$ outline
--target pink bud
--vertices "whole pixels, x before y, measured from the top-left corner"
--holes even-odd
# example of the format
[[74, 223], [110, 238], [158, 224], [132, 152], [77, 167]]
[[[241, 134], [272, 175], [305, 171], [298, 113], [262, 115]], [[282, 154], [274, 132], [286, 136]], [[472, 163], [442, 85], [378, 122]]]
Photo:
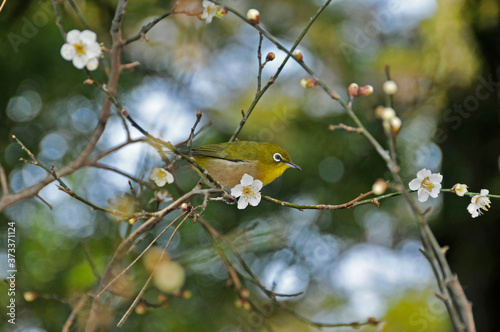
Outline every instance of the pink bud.
[[311, 88], [317, 85], [317, 81], [312, 78], [308, 77], [310, 78], [305, 78], [300, 81], [301, 86], [304, 88]]
[[295, 50], [293, 53], [293, 57], [300, 62], [304, 61], [303, 60], [303, 55], [301, 51], [299, 50]]
[[364, 86], [359, 88], [359, 96], [368, 96], [372, 94], [374, 90], [372, 86], [370, 85], [366, 85]]
[[358, 96], [359, 88], [358, 84], [354, 83], [351, 83], [348, 87], [348, 94], [351, 99], [357, 96]]
[[256, 25], [260, 23], [260, 13], [258, 10], [254, 9], [249, 9], [247, 12], [247, 18], [252, 24]]

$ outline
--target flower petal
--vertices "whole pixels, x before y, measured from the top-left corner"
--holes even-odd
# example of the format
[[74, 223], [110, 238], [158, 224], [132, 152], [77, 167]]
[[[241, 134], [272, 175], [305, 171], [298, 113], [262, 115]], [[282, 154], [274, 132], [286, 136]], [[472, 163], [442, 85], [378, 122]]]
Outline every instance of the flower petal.
[[166, 174], [166, 179], [167, 183], [169, 183], [170, 184], [174, 182], [174, 177], [170, 172], [166, 171], [165, 170]]
[[80, 31], [76, 29], [69, 31], [66, 36], [66, 39], [67, 43], [74, 44], [79, 42], [80, 40]]
[[243, 192], [243, 185], [239, 184], [237, 185], [231, 189], [231, 196], [235, 197], [239, 197], [242, 196]]
[[71, 44], [65, 43], [61, 48], [60, 52], [62, 57], [66, 60], [72, 60], [76, 53], [75, 47]]
[[93, 42], [95, 43], [88, 44], [86, 48], [86, 54], [90, 57], [96, 57], [96, 58], [100, 56], [102, 52], [101, 46], [97, 42]]
[[243, 196], [239, 198], [238, 203], [237, 205], [238, 209], [244, 209], [248, 206], [248, 202], [246, 198]]
[[261, 195], [259, 194], [257, 195], [252, 195], [248, 200], [249, 204], [253, 206], [257, 206], [260, 203], [261, 199]]
[[439, 196], [440, 190], [436, 190], [436, 188], [432, 188], [434, 189], [430, 192], [429, 191], [429, 195], [433, 198], [437, 198]]
[[421, 183], [422, 181], [417, 178], [416, 178], [411, 181], [410, 180], [409, 187], [409, 188], [414, 191], [419, 189], [421, 185]]
[[262, 189], [263, 185], [262, 181], [257, 179], [258, 180], [253, 181], [253, 182], [252, 186], [254, 187], [254, 191], [257, 192], [258, 192]]
[[[92, 58], [87, 61], [86, 67], [89, 71], [93, 71], [98, 68], [99, 63], [97, 58]], [[173, 182], [173, 177], [170, 173], [171, 178], [172, 176], [172, 181], [168, 182], [171, 183]]]
[[417, 178], [421, 179], [425, 179], [425, 178], [430, 176], [431, 175], [431, 171], [425, 168], [424, 168], [417, 173]]
[[437, 173], [436, 174], [432, 174], [429, 176], [429, 180], [433, 182], [434, 183], [441, 183], [443, 178], [443, 176], [441, 174]]
[[246, 186], [251, 186], [254, 181], [253, 177], [245, 173], [240, 181], [241, 185]]
[[78, 69], [83, 69], [85, 66], [87, 61], [87, 57], [85, 55], [83, 56], [76, 56], [72, 59], [73, 63], [74, 66]]
[[97, 38], [97, 37], [96, 33], [90, 30], [85, 30], [80, 33], [80, 40], [81, 40], [87, 44], [90, 44], [96, 42]]
[[425, 202], [427, 201], [429, 196], [429, 192], [426, 190], [422, 188], [421, 187], [418, 191], [418, 200], [421, 202]]
[[481, 189], [480, 194], [481, 196], [485, 196], [489, 194], [489, 190], [485, 189]]

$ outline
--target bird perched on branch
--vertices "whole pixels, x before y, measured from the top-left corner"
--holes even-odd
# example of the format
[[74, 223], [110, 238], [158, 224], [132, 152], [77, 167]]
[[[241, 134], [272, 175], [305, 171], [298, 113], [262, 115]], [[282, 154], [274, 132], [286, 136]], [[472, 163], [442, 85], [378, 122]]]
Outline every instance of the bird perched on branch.
[[207, 171], [214, 179], [227, 188], [231, 188], [239, 184], [244, 174], [247, 174], [258, 180], [262, 181], [263, 185], [267, 185], [281, 175], [289, 168], [301, 169], [298, 165], [292, 162], [290, 156], [286, 150], [279, 146], [271, 143], [263, 142], [241, 141], [208, 145], [192, 149], [192, 155], [196, 162]]

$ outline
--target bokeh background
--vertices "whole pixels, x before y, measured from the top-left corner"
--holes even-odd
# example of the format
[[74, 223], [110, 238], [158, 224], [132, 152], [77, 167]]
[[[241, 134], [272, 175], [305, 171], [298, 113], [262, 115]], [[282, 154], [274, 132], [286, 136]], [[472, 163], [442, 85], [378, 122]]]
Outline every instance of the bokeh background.
[[[450, 188], [457, 182], [466, 183], [474, 193], [484, 188], [500, 194], [499, 65], [500, 5], [494, 0], [334, 1], [314, 24], [300, 46], [307, 64], [332, 88], [345, 97], [349, 82], [374, 85], [375, 94], [355, 101], [354, 110], [378, 140], [385, 144], [385, 137], [373, 110], [387, 101], [381, 88], [385, 78], [383, 67], [389, 64], [391, 76], [400, 86], [393, 105], [404, 124], [397, 141], [404, 180], [409, 182], [422, 167], [444, 175], [443, 188]], [[438, 291], [432, 270], [418, 250], [421, 246], [414, 219], [401, 197], [384, 201], [379, 208], [369, 205], [349, 210], [329, 211], [296, 211], [265, 202], [242, 211], [221, 202], [210, 202], [205, 217], [214, 227], [227, 234], [264, 285], [281, 293], [303, 293], [297, 297], [279, 299], [289, 308], [310, 320], [327, 323], [363, 321], [372, 316], [387, 323], [385, 331], [452, 331], [445, 308], [433, 294]], [[153, 135], [176, 143], [187, 139], [197, 111], [204, 110], [202, 124], [213, 122], [193, 143], [197, 145], [227, 141], [254, 97], [256, 86], [258, 33], [230, 14], [208, 25], [194, 17], [174, 15], [161, 22], [142, 40], [125, 47], [123, 62], [140, 61], [140, 67], [122, 74], [118, 97], [130, 114]], [[62, 167], [76, 156], [96, 126], [103, 97], [95, 87], [82, 84], [87, 76], [59, 56], [63, 40], [55, 22], [52, 5], [48, 0], [7, 1], [0, 18], [0, 162], [6, 170], [12, 192], [31, 185], [46, 175], [43, 170], [19, 161], [25, 154], [10, 136], [16, 134], [44, 163]], [[76, 201], [51, 184], [39, 193], [52, 207], [33, 197], [8, 208], [0, 217], [0, 274], [6, 278], [7, 222], [16, 221], [17, 240], [17, 325], [12, 326], [1, 319], [2, 331], [59, 331], [80, 294], [93, 291], [99, 281], [92, 269], [102, 274], [114, 251], [131, 227]], [[352, 124], [345, 112], [320, 89], [303, 89], [299, 83], [307, 74], [292, 61], [256, 107], [239, 139], [269, 141], [285, 147], [303, 171], [290, 170], [263, 190], [263, 194], [298, 203], [344, 203], [369, 190], [377, 178], [390, 179], [386, 166], [366, 140], [351, 132], [328, 130], [328, 124]], [[264, 315], [236, 307], [237, 296], [227, 284], [228, 275], [199, 224], [185, 223], [169, 248], [169, 255], [183, 266], [187, 277], [183, 289], [192, 292], [190, 300], [168, 296], [168, 307], [148, 308], [144, 315], [132, 314], [122, 331], [259, 331], [311, 331], [316, 330], [273, 304], [250, 283], [245, 284], [254, 300], [266, 310]], [[495, 331], [498, 310], [500, 210], [496, 199], [486, 214], [473, 220], [466, 209], [470, 199], [443, 193], [421, 207], [433, 207], [429, 222], [441, 245], [449, 246], [447, 257], [472, 303], [478, 331]], [[84, 168], [64, 179], [74, 191], [102, 207], [120, 203], [153, 211], [152, 190], [134, 184], [138, 197], [132, 201], [127, 177], [101, 169]], [[322, 2], [317, 0], [231, 1], [226, 2], [243, 13], [252, 6], [260, 11], [263, 26], [289, 48]], [[148, 181], [150, 167], [163, 165], [154, 149], [145, 144], [134, 144], [104, 159], [103, 163]], [[117, 1], [74, 1], [101, 43], [110, 46], [109, 28]], [[124, 38], [135, 35], [144, 24], [171, 9], [173, 1], [130, 1], [123, 26]], [[120, 118], [114, 113], [98, 146], [99, 152], [121, 143], [125, 137]], [[100, 317], [111, 331], [132, 300], [117, 297]], [[135, 266], [123, 286], [131, 297], [136, 294], [148, 276], [141, 262]], [[60, 9], [65, 30], [85, 29], [67, 1]], [[276, 59], [264, 67], [263, 82], [275, 72], [285, 55], [265, 40], [261, 52], [276, 52]], [[189, 190], [198, 177], [186, 164], [180, 163], [175, 175], [183, 189]], [[105, 82], [106, 57], [94, 75], [98, 81]], [[3, 309], [8, 301], [6, 284], [1, 284], [0, 299]], [[73, 329], [83, 328], [88, 307], [84, 308]], [[160, 292], [151, 285], [145, 295], [154, 302]], [[28, 290], [39, 295], [34, 302], [26, 302], [22, 294]], [[167, 217], [150, 236], [157, 234], [174, 216]], [[187, 0], [185, 5], [201, 8], [201, 4]], [[139, 245], [130, 257], [135, 257], [144, 246]], [[169, 235], [158, 242], [164, 246]]]

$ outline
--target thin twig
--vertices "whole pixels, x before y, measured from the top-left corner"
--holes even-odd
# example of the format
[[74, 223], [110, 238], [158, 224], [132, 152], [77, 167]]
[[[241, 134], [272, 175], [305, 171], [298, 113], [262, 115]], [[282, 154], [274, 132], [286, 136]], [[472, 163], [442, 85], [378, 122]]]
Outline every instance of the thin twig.
[[361, 200], [364, 198], [374, 193], [371, 191], [360, 195], [354, 199], [346, 203], [341, 204], [337, 205], [319, 204], [313, 205], [306, 205], [296, 204], [280, 200], [267, 196], [263, 195], [262, 198], [273, 203], [283, 206], [293, 208], [300, 210], [312, 209], [323, 210], [332, 210], [347, 209], [355, 207], [362, 205], [371, 204], [379, 205], [378, 201], [401, 195], [401, 192], [395, 192], [383, 195], [371, 199]]
[[8, 181], [6, 175], [5, 170], [0, 161], [0, 183], [2, 191], [2, 195], [8, 195], [9, 193]]
[[329, 4], [332, 0], [327, 0], [318, 10], [315, 15], [311, 18], [306, 26], [296, 40], [290, 50], [288, 50], [271, 35], [261, 27], [253, 24], [239, 12], [215, 0], [213, 2], [223, 7], [232, 12], [240, 18], [259, 31], [259, 33], [267, 38], [281, 49], [287, 53], [287, 55], [275, 73], [261, 91], [256, 95], [254, 100], [245, 114], [245, 115], [236, 129], [229, 141], [230, 142], [235, 140], [245, 124], [248, 118], [251, 114], [257, 103], [270, 86], [275, 82], [285, 65], [291, 57], [294, 59], [292, 54], [304, 37], [309, 29], [323, 11]]
[[89, 166], [114, 172], [130, 179], [135, 182], [139, 184], [147, 187], [152, 190], [156, 190], [158, 188], [153, 184], [151, 183], [135, 177], [120, 170], [116, 168], [106, 165], [99, 163], [93, 163], [95, 164], [90, 164]]
[[[157, 17], [147, 24], [143, 26], [142, 27], [140, 31], [134, 36], [129, 38], [123, 42], [123, 46], [128, 45], [128, 44], [137, 40], [146, 35], [154, 26], [165, 18], [173, 14], [176, 14], [175, 10], [182, 0], [178, 0], [174, 5], [170, 11], [158, 17]], [[184, 13], [186, 12], [181, 12]]]
[[191, 157], [192, 157], [192, 142], [194, 138], [195, 130], [200, 121], [201, 121], [202, 115], [203, 114], [201, 110], [199, 110], [196, 115], [196, 120], [192, 128], [191, 129], [189, 137], [187, 141], [188, 152], [188, 156]]
[[263, 67], [264, 67], [262, 63], [262, 53], [261, 51], [262, 47], [263, 37], [262, 33], [259, 32], [259, 39], [257, 52], [258, 64], [257, 86], [256, 94], [259, 94], [261, 90], [261, 79]]
[[345, 130], [349, 132], [354, 132], [358, 134], [361, 134], [363, 130], [361, 128], [357, 128], [346, 125], [342, 123], [337, 124], [339, 125], [332, 125], [334, 124], [329, 125], [328, 129], [332, 131], [333, 131], [336, 129], [341, 129]]
[[66, 0], [68, 1], [75, 12], [77, 16], [81, 22], [85, 27], [86, 29], [90, 29], [90, 27], [89, 25], [83, 16], [81, 12], [75, 3], [74, 0]]
[[59, 29], [62, 36], [65, 41], [66, 38], [66, 32], [63, 25], [62, 26], [62, 22], [59, 9], [59, 4], [58, 0], [52, 0], [54, 11], [56, 19], [56, 25]]
[[159, 233], [148, 245], [132, 262], [110, 281], [103, 287], [101, 289], [97, 294], [96, 296], [100, 296], [115, 282], [119, 279], [134, 266], [137, 262], [157, 241], [169, 228], [183, 216], [187, 217], [185, 212], [176, 218]]
[[90, 296], [86, 294], [81, 296], [76, 304], [73, 309], [71, 313], [65, 322], [62, 329], [62, 332], [69, 332], [78, 314], [81, 310], [89, 297]]
[[[12, 135], [12, 139], [13, 137], [21, 147], [29, 156], [32, 161], [25, 161], [43, 169], [48, 173], [52, 175], [55, 180], [59, 183], [58, 189], [89, 206], [93, 209], [109, 213], [120, 217], [127, 218], [138, 217], [139, 215], [131, 214], [124, 213], [117, 210], [110, 209], [99, 206], [80, 196], [70, 189], [66, 184], [57, 174], [54, 168], [53, 164], [51, 168], [49, 168], [39, 161], [29, 149], [14, 135]], [[140, 212], [140, 217], [145, 214]]]
[[[168, 241], [157, 262], [153, 270], [144, 284], [139, 293], [135, 298], [133, 302], [129, 307], [125, 313], [117, 324], [117, 327], [122, 327], [126, 320], [130, 315], [134, 309], [149, 285], [156, 270], [159, 265], [160, 261], [163, 257], [169, 246], [173, 238], [181, 226], [184, 222], [189, 216], [188, 213], [179, 223], [172, 233]], [[170, 225], [164, 229], [165, 232], [170, 226]]]

